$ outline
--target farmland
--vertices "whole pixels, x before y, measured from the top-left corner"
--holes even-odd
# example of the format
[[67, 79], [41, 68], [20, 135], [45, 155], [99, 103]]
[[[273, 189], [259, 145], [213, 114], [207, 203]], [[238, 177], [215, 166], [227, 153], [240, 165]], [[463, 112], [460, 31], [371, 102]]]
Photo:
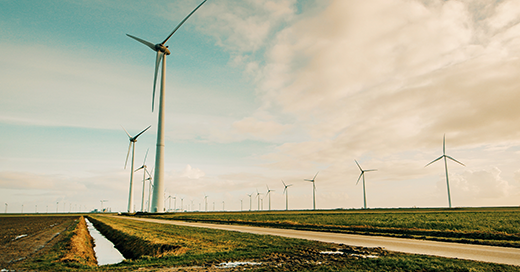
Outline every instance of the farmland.
[[340, 210], [318, 211], [297, 211], [253, 212], [185, 213], [142, 215], [148, 217], [176, 220], [231, 224], [243, 224], [247, 225], [307, 230], [376, 235], [458, 242], [501, 246], [520, 247], [520, 208], [466, 208], [462, 209], [392, 209], [370, 210]]
[[[196, 228], [130, 220], [123, 220], [116, 216], [88, 215], [98, 230], [115, 242], [116, 246], [128, 259], [121, 263], [101, 267], [63, 261], [69, 252], [75, 226], [79, 215], [71, 217], [64, 222], [62, 235], [51, 244], [46, 245], [46, 249], [18, 264], [17, 269], [45, 271], [127, 271], [131, 270], [148, 271], [178, 271], [171, 268], [175, 267], [181, 271], [236, 271], [236, 268], [222, 269], [218, 265], [225, 262], [247, 261], [262, 264], [245, 266], [248, 269], [262, 271], [520, 271], [520, 267], [444, 258], [391, 252], [378, 248], [365, 248], [280, 237], [225, 231], [212, 229]], [[58, 218], [53, 216], [21, 216], [16, 219], [0, 216], [0, 230], [6, 230], [7, 221], [15, 229], [29, 221], [36, 226], [43, 226]], [[302, 212], [289, 212], [298, 220], [298, 213], [320, 217], [322, 212], [335, 218], [337, 211], [323, 211], [318, 213]], [[234, 216], [246, 215], [265, 216], [260, 213], [235, 213]], [[319, 254], [324, 251], [341, 252], [341, 254]], [[214, 213], [214, 216], [233, 215], [233, 213]], [[184, 214], [183, 216], [198, 215], [211, 216], [207, 214]], [[272, 212], [282, 217], [284, 212]], [[172, 214], [163, 214], [162, 217], [172, 217]], [[36, 235], [38, 231], [28, 232]], [[9, 237], [21, 235], [14, 233]], [[302, 220], [308, 220], [305, 215]]]

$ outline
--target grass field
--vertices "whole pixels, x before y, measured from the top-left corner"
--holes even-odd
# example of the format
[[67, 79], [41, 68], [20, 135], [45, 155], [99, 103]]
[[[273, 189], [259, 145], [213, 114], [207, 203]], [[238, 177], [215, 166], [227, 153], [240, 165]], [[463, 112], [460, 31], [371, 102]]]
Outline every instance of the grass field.
[[520, 208], [509, 208], [474, 208], [440, 209], [392, 209], [370, 210], [340, 210], [318, 211], [287, 211], [259, 212], [177, 213], [142, 215], [140, 216], [166, 219], [231, 224], [242, 224], [260, 226], [349, 233], [402, 237], [492, 245], [515, 247], [520, 247]]
[[[371, 249], [271, 236], [207, 229], [186, 227], [121, 219], [116, 216], [89, 215], [91, 221], [97, 226], [104, 225], [104, 230], [97, 228], [106, 236], [119, 241], [118, 247], [123, 249], [125, 257], [131, 258], [119, 264], [99, 267], [59, 261], [68, 253], [74, 227], [63, 233], [64, 238], [57, 243], [45, 254], [23, 264], [22, 269], [44, 271], [160, 271], [164, 268], [179, 267], [191, 267], [192, 270], [181, 269], [177, 271], [199, 271], [193, 267], [200, 267], [201, 271], [230, 271], [214, 267], [223, 262], [240, 261], [249, 261], [262, 263], [262, 265], [246, 267], [256, 271], [520, 271], [519, 267], [445, 258], [388, 252], [381, 249]], [[234, 220], [244, 220], [235, 217], [242, 216], [264, 220], [266, 216], [277, 216], [278, 220], [288, 220], [283, 216], [291, 216], [293, 225], [305, 224], [314, 217], [335, 222], [337, 216], [363, 215], [368, 213], [356, 211], [321, 211], [316, 213], [299, 211], [300, 212], [245, 213], [163, 214], [162, 217], [179, 219], [186, 216], [201, 216], [211, 220], [228, 216]], [[469, 211], [431, 211], [421, 210], [421, 214], [464, 212]], [[340, 250], [345, 254], [320, 254], [321, 251], [333, 251]], [[369, 214], [384, 215], [388, 211], [370, 211]], [[511, 212], [518, 217], [517, 211], [506, 209], [498, 213]], [[400, 217], [397, 211], [392, 215]]]

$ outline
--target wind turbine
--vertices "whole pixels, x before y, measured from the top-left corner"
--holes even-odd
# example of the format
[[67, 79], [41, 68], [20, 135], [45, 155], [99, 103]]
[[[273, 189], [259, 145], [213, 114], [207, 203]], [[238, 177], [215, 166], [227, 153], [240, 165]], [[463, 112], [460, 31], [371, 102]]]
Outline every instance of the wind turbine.
[[462, 165], [462, 166], [466, 166], [464, 164], [451, 157], [447, 155], [446, 156], [445, 147], [445, 134], [443, 137], [443, 155], [429, 163], [424, 167], [426, 167], [431, 164], [443, 158], [444, 158], [445, 170], [446, 175], [447, 191], [448, 194], [449, 208], [452, 208], [450, 191], [448, 174], [447, 162], [447, 158]]
[[288, 185], [285, 184], [283, 180], [282, 179], [282, 183], [284, 184], [284, 189], [283, 194], [286, 194], [286, 210], [288, 210], [288, 192], [287, 188], [291, 186], [292, 186], [292, 184]]
[[158, 44], [154, 44], [144, 40], [128, 34], [126, 35], [145, 45], [157, 52], [155, 65], [153, 93], [152, 98], [152, 113], [154, 109], [155, 90], [157, 78], [157, 73], [162, 60], [161, 86], [159, 100], [158, 129], [157, 135], [156, 154], [155, 165], [156, 171], [154, 179], [155, 183], [152, 204], [152, 208], [153, 212], [164, 212], [163, 196], [162, 194], [164, 187], [164, 111], [165, 78], [166, 62], [166, 55], [170, 55], [171, 52], [165, 44], [172, 36], [191, 15], [204, 4], [208, 0], [205, 0], [200, 4], [178, 24], [172, 32], [167, 36], [165, 40]]
[[315, 201], [315, 194], [316, 190], [315, 183], [315, 179], [319, 172], [320, 171], [318, 171], [311, 181], [310, 179], [304, 179], [304, 181], [308, 181], [313, 183], [313, 210], [317, 209], [316, 208]]
[[136, 142], [138, 137], [151, 127], [152, 126], [148, 126], [148, 127], [133, 137], [123, 128], [129, 138], [129, 146], [126, 158], [125, 165], [125, 170], [127, 165], [129, 154], [130, 154], [130, 150], [132, 147], [132, 158], [131, 167], [130, 184], [129, 195], [128, 208], [128, 212], [130, 213], [134, 212], [133, 203], [133, 182], [134, 164], [135, 144]]
[[152, 181], [154, 180], [152, 178], [154, 169], [153, 167], [151, 172], [146, 171], [148, 174], [148, 178], [146, 179], [149, 183], [148, 198], [148, 206], [147, 211], [150, 212], [151, 212], [151, 198], [152, 190], [154, 186]]
[[207, 213], [207, 201], [208, 195], [205, 195], [204, 193], [205, 206], [205, 210]]
[[268, 186], [269, 185], [266, 185], [267, 189], [266, 197], [268, 194], [269, 198], [269, 212], [271, 209], [271, 197], [270, 192], [274, 191], [276, 190], [270, 190]]
[[365, 182], [365, 172], [376, 171], [377, 171], [377, 169], [363, 170], [357, 161], [356, 159], [355, 161], [356, 163], [361, 172], [361, 173], [357, 181], [356, 186], [361, 178], [362, 176], [363, 178], [363, 186], [364, 204], [364, 209], [367, 209], [366, 199]]
[[253, 210], [252, 209], [252, 197], [253, 193], [249, 194], [248, 195], [250, 199], [250, 204], [249, 211]]
[[257, 205], [258, 211], [260, 211], [260, 197], [261, 193], [259, 193], [258, 189], [257, 191], [256, 197], [258, 200], [258, 207]]
[[143, 180], [142, 197], [141, 208], [141, 212], [144, 212], [144, 208], [145, 190], [145, 186], [147, 170], [146, 160], [149, 150], [148, 148], [144, 159], [143, 164], [140, 168], [137, 169], [133, 172], [136, 172], [142, 169], [143, 169]]

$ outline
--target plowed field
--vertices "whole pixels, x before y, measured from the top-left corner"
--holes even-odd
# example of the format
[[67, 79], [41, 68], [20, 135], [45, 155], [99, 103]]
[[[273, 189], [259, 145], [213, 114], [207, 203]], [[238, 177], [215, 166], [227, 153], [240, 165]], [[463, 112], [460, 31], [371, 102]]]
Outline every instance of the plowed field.
[[9, 217], [3, 215], [0, 219], [0, 269], [12, 267], [15, 264], [34, 257], [43, 252], [44, 252], [60, 239], [60, 234], [72, 224], [74, 220], [78, 218], [77, 216], [15, 216]]

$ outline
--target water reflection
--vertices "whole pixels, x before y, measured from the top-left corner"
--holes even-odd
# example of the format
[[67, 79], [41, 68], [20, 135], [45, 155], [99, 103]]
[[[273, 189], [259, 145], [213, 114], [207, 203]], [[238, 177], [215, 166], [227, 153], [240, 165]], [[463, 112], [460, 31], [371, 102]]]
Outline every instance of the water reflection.
[[114, 247], [113, 243], [104, 237], [93, 225], [86, 217], [85, 219], [86, 223], [91, 236], [93, 237], [95, 244], [94, 249], [98, 263], [98, 265], [102, 265], [113, 264], [118, 263], [124, 260], [124, 258], [120, 252]]

